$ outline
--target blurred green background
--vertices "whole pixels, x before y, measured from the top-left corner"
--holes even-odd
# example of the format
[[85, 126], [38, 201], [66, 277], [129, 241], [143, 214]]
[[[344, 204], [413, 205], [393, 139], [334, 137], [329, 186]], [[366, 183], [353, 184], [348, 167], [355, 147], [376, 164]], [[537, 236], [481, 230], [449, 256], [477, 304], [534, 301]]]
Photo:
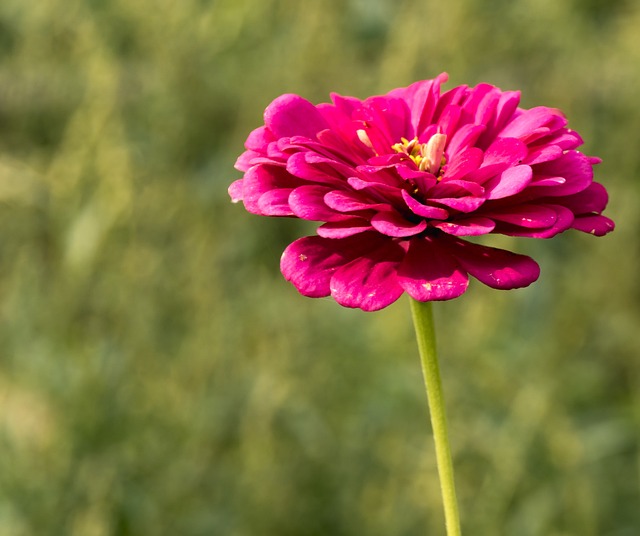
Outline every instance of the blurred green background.
[[315, 102], [327, 101], [329, 91], [364, 97], [449, 71], [449, 87], [486, 81], [507, 89], [523, 89], [523, 106], [547, 105], [561, 108], [586, 141], [583, 151], [603, 157], [596, 176], [611, 192], [608, 215], [617, 221], [617, 231], [602, 240], [572, 231], [550, 241], [500, 239], [490, 243], [534, 256], [542, 266], [541, 280], [526, 290], [499, 293], [475, 283], [464, 297], [435, 308], [464, 532], [476, 536], [637, 536], [640, 532], [640, 285], [638, 276], [640, 211], [640, 3], [632, 0], [449, 0], [445, 2], [409, 0], [1, 0], [0, 13], [0, 536], [103, 535], [360, 536], [444, 534], [434, 455], [418, 358], [406, 298], [375, 315], [340, 308], [332, 301], [303, 299], [278, 273], [279, 254], [291, 240], [314, 231], [307, 222], [256, 218], [228, 201], [227, 185], [241, 175], [232, 167], [248, 132], [261, 124], [264, 107], [281, 93], [296, 92]]

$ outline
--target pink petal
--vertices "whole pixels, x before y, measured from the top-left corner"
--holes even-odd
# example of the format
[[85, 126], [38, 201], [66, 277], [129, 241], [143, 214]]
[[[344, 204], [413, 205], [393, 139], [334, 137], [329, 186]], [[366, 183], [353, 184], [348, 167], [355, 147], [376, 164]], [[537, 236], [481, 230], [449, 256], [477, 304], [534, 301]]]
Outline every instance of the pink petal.
[[508, 137], [524, 139], [528, 139], [532, 133], [539, 131], [541, 127], [546, 127], [552, 124], [557, 129], [567, 124], [566, 121], [559, 110], [543, 107], [535, 107], [525, 111], [519, 116], [508, 124], [500, 133], [500, 137]]
[[269, 216], [281, 216], [279, 217], [293, 216], [294, 214], [288, 203], [289, 197], [292, 191], [290, 187], [270, 190], [261, 195], [258, 200], [258, 206], [262, 215]]
[[369, 244], [369, 240], [362, 240], [361, 237], [336, 240], [313, 236], [299, 239], [295, 241], [286, 248], [281, 257], [280, 266], [285, 279], [291, 282], [301, 294], [311, 297], [323, 297], [330, 295], [330, 279], [337, 269], [350, 262], [359, 255], [364, 253]]
[[484, 184], [487, 199], [499, 199], [515, 195], [525, 189], [531, 181], [533, 175], [532, 168], [527, 165], [520, 165], [507, 169], [499, 175], [491, 179]]
[[344, 185], [346, 177], [356, 173], [354, 169], [343, 164], [320, 156], [309, 152], [301, 152], [290, 155], [286, 166], [289, 173], [306, 181], [329, 185], [337, 187]]
[[376, 214], [371, 218], [371, 224], [378, 232], [391, 237], [406, 237], [418, 234], [426, 229], [428, 223], [423, 219], [416, 224], [407, 220], [401, 215], [394, 211], [384, 211]]
[[543, 177], [563, 177], [566, 183], [556, 186], [539, 186], [539, 183], [532, 183], [531, 188], [535, 188], [535, 193], [540, 196], [544, 195], [549, 196], [565, 196], [574, 194], [583, 191], [592, 183], [593, 177], [593, 172], [592, 165], [586, 156], [577, 151], [568, 151], [560, 157], [552, 161], [536, 165], [534, 169], [536, 176], [539, 175]]
[[407, 253], [398, 271], [398, 281], [401, 287], [414, 299], [421, 301], [449, 300], [457, 297], [464, 293], [468, 285], [468, 278], [465, 272], [461, 270], [457, 260], [444, 249], [437, 245], [437, 240], [423, 239], [412, 239]]
[[261, 196], [265, 193], [271, 190], [285, 188], [291, 188], [297, 185], [296, 179], [288, 174], [283, 168], [275, 166], [258, 165], [251, 168], [245, 173], [243, 181], [243, 201], [246, 209], [250, 212], [256, 214], [262, 214], [263, 212], [258, 203]]
[[375, 203], [365, 195], [358, 192], [332, 190], [325, 195], [324, 200], [329, 207], [340, 212], [352, 212], [366, 210], [389, 210], [393, 207], [387, 203]]
[[322, 221], [326, 222], [343, 220], [349, 217], [338, 213], [326, 205], [324, 198], [327, 193], [331, 191], [328, 187], [316, 185], [306, 185], [294, 189], [289, 197], [288, 202], [291, 209], [295, 215], [302, 219], [316, 221]]
[[355, 217], [348, 220], [326, 223], [320, 226], [317, 230], [318, 235], [325, 238], [338, 239], [349, 237], [358, 234], [373, 230], [373, 228], [367, 219]]
[[432, 225], [448, 234], [458, 236], [477, 236], [490, 233], [495, 227], [495, 223], [493, 220], [479, 216], [457, 220], [450, 222], [441, 222], [435, 223]]
[[504, 234], [510, 236], [518, 236], [536, 238], [550, 238], [570, 228], [574, 221], [574, 214], [568, 209], [559, 205], [545, 204], [540, 206], [553, 210], [556, 214], [556, 220], [550, 227], [542, 229], [527, 229], [523, 227], [512, 227], [500, 225], [496, 227], [496, 233]]
[[527, 156], [523, 161], [524, 164], [531, 165], [537, 164], [549, 161], [554, 160], [559, 157], [563, 154], [563, 149], [556, 145], [548, 145], [537, 149], [531, 150]]
[[366, 254], [358, 257], [348, 264], [338, 269], [333, 275], [330, 282], [331, 295], [340, 304], [346, 307], [359, 308], [365, 311], [373, 311], [381, 309], [396, 301], [402, 295], [403, 290], [398, 283], [397, 270], [405, 253], [404, 249], [393, 241], [381, 237], [378, 241], [370, 240], [368, 245]]
[[303, 136], [313, 139], [319, 131], [326, 129], [330, 127], [320, 113], [313, 104], [297, 95], [291, 94], [286, 94], [277, 98], [269, 105], [265, 111], [264, 116], [265, 125], [277, 138], [295, 136]]
[[554, 198], [554, 202], [570, 209], [573, 213], [577, 215], [581, 214], [600, 213], [605, 209], [608, 202], [608, 194], [605, 188], [600, 183], [592, 182], [587, 189], [567, 197], [559, 198]]
[[441, 133], [447, 136], [447, 138], [451, 137], [455, 131], [462, 112], [461, 107], [456, 105], [448, 105], [444, 110], [438, 121]]
[[461, 151], [470, 147], [477, 141], [481, 134], [485, 131], [486, 127], [482, 125], [466, 124], [459, 128], [453, 135], [447, 146], [447, 154], [454, 155]]
[[464, 196], [466, 197], [450, 198], [435, 198], [431, 200], [432, 202], [444, 205], [458, 211], [465, 213], [469, 213], [478, 209], [486, 200], [480, 197]]
[[408, 208], [415, 214], [426, 218], [443, 220], [449, 217], [449, 213], [444, 209], [423, 204], [414, 198], [406, 191], [402, 189], [402, 196]]
[[475, 147], [470, 147], [458, 153], [454, 154], [447, 166], [444, 174], [442, 178], [443, 181], [461, 179], [478, 168], [483, 161], [484, 155], [483, 151]]
[[237, 203], [243, 199], [243, 179], [238, 179], [231, 184], [228, 189], [229, 194], [233, 203]]
[[479, 169], [468, 176], [468, 179], [477, 182], [481, 184], [491, 177], [500, 173], [511, 166], [519, 164], [526, 156], [528, 152], [526, 145], [522, 142], [514, 138], [497, 138], [484, 153], [484, 159], [482, 165]]
[[481, 282], [493, 288], [506, 290], [511, 289], [525, 287], [539, 278], [540, 269], [536, 262], [529, 257], [504, 250], [483, 246], [460, 240], [450, 239], [447, 243], [447, 248], [458, 260], [462, 268]]
[[588, 216], [580, 216], [576, 217], [571, 227], [580, 231], [598, 236], [602, 236], [614, 230], [615, 226], [614, 222], [605, 216], [597, 215], [592, 215]]

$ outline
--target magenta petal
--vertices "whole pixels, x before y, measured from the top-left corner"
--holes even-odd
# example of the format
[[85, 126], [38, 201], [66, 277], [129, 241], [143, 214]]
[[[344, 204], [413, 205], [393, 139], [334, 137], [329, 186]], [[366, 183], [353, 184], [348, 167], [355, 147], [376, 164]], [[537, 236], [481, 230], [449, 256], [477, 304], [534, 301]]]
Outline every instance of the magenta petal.
[[323, 221], [327, 222], [343, 220], [349, 217], [335, 211], [327, 206], [324, 200], [325, 195], [331, 190], [325, 186], [313, 185], [306, 185], [297, 188], [292, 191], [288, 201], [292, 211], [297, 216], [302, 219], [316, 221]]
[[379, 241], [371, 240], [366, 254], [357, 258], [350, 263], [338, 269], [331, 278], [330, 285], [332, 297], [340, 304], [346, 307], [359, 308], [365, 311], [373, 311], [381, 309], [396, 301], [402, 295], [403, 290], [398, 283], [397, 270], [405, 253], [404, 249], [395, 242], [381, 237]]
[[527, 228], [547, 228], [555, 224], [558, 216], [555, 210], [545, 206], [526, 204], [522, 204], [517, 206], [503, 209], [497, 209], [483, 214], [492, 219]]
[[614, 230], [615, 226], [614, 222], [605, 216], [597, 215], [591, 215], [589, 216], [582, 216], [576, 217], [572, 225], [572, 228], [580, 231], [598, 236], [602, 236]]
[[363, 253], [368, 242], [353, 238], [340, 240], [336, 240], [313, 236], [299, 239], [295, 241], [286, 248], [282, 255], [280, 263], [282, 273], [286, 280], [290, 281], [298, 290], [301, 294], [311, 297], [323, 297], [330, 295], [330, 280], [335, 271], [340, 267], [350, 262], [359, 255]]
[[556, 126], [556, 129], [560, 128], [566, 124], [566, 121], [558, 110], [545, 107], [535, 107], [525, 111], [505, 127], [500, 134], [501, 137], [509, 137], [525, 139], [532, 133], [545, 126], [552, 125]]
[[338, 239], [345, 238], [373, 230], [373, 228], [367, 219], [355, 217], [344, 221], [330, 222], [321, 225], [317, 230], [318, 235], [325, 238]]
[[291, 94], [285, 94], [274, 100], [267, 108], [264, 114], [265, 126], [277, 137], [303, 136], [313, 139], [320, 130], [328, 129], [328, 125], [323, 117], [313, 104], [297, 95]]
[[376, 214], [371, 218], [371, 224], [378, 232], [391, 237], [406, 237], [418, 234], [426, 229], [428, 223], [423, 219], [416, 224], [407, 220], [401, 215], [394, 211], [384, 211]]
[[530, 229], [523, 227], [511, 227], [500, 225], [496, 232], [510, 236], [519, 236], [535, 238], [550, 238], [570, 228], [574, 221], [574, 214], [566, 207], [558, 205], [546, 204], [539, 206], [553, 210], [556, 214], [556, 220], [550, 227], [541, 229], [534, 228]]
[[410, 195], [406, 190], [402, 190], [402, 196], [408, 208], [415, 214], [426, 218], [443, 220], [449, 217], [448, 211], [442, 208], [425, 205], [421, 203]]
[[432, 199], [432, 202], [444, 205], [455, 210], [465, 213], [469, 213], [478, 209], [486, 201], [484, 198], [468, 196], [463, 197], [453, 198], [442, 198]]
[[587, 189], [567, 197], [559, 198], [555, 198], [554, 202], [566, 207], [570, 209], [575, 214], [601, 213], [606, 207], [608, 200], [608, 195], [605, 188], [599, 183], [592, 182]]
[[538, 264], [530, 257], [513, 253], [505, 250], [483, 246], [460, 240], [450, 240], [447, 245], [448, 250], [457, 258], [462, 268], [478, 280], [492, 288], [505, 290], [525, 287], [538, 279], [540, 271]]
[[484, 154], [481, 150], [475, 147], [470, 147], [454, 155], [449, 163], [442, 179], [444, 181], [460, 179], [464, 178], [469, 173], [478, 169], [483, 160]]
[[282, 217], [289, 216], [293, 216], [294, 214], [288, 203], [289, 197], [292, 191], [292, 188], [280, 188], [271, 190], [262, 194], [258, 200], [258, 206], [262, 215], [269, 216], [278, 216]]
[[242, 194], [245, 207], [249, 212], [256, 214], [262, 214], [263, 210], [259, 205], [259, 200], [262, 195], [274, 189], [291, 188], [296, 185], [296, 179], [288, 174], [282, 167], [274, 166], [259, 165], [251, 168], [246, 172], [243, 181], [243, 190]]
[[329, 207], [340, 212], [350, 212], [366, 210], [389, 210], [393, 207], [387, 203], [376, 203], [372, 201], [365, 195], [358, 192], [332, 190], [325, 195], [324, 200]]
[[448, 234], [456, 236], [478, 236], [490, 233], [495, 227], [495, 222], [491, 219], [479, 216], [474, 217], [469, 217], [451, 222], [439, 222], [432, 225]]
[[466, 124], [461, 127], [454, 133], [447, 146], [447, 154], [454, 155], [463, 150], [473, 145], [484, 131], [487, 128], [483, 125]]
[[437, 241], [425, 238], [412, 240], [407, 253], [398, 271], [398, 280], [401, 287], [413, 298], [420, 301], [448, 300], [458, 297], [466, 291], [468, 284], [468, 276], [461, 269], [456, 259], [444, 249], [438, 246]]
[[228, 191], [229, 194], [233, 203], [236, 203], [243, 200], [243, 178], [235, 181], [229, 186]]
[[523, 161], [524, 164], [531, 165], [537, 164], [553, 160], [560, 157], [563, 153], [563, 149], [556, 145], [548, 145], [531, 151], [528, 155]]
[[532, 168], [527, 165], [520, 165], [507, 169], [498, 176], [491, 179], [483, 185], [487, 193], [487, 199], [499, 199], [515, 195], [525, 189], [531, 181], [533, 175]]

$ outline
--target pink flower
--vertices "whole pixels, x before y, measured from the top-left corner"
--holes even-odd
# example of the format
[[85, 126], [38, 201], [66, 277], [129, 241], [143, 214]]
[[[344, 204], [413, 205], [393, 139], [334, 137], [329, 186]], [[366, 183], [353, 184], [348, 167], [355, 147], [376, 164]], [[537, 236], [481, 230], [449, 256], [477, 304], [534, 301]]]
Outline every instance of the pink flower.
[[363, 100], [332, 94], [333, 103], [315, 105], [296, 95], [283, 95], [270, 104], [264, 114], [265, 125], [252, 131], [235, 166], [245, 174], [228, 188], [233, 202], [242, 201], [249, 212], [260, 215], [293, 217], [323, 222], [317, 230], [318, 236], [300, 238], [288, 246], [281, 257], [281, 273], [306, 297], [332, 296], [341, 305], [371, 311], [386, 307], [406, 292], [418, 301], [447, 300], [460, 296], [467, 288], [469, 274], [494, 289], [511, 289], [527, 286], [539, 277], [539, 266], [531, 258], [504, 250], [478, 245], [461, 238], [491, 233], [547, 239], [570, 228], [601, 236], [613, 230], [614, 222], [601, 214], [609, 199], [603, 186], [593, 181], [593, 165], [601, 161], [575, 150], [584, 142], [576, 132], [566, 128], [567, 121], [559, 110], [544, 107], [518, 108], [520, 92], [504, 91], [488, 84], [456, 87], [442, 94], [439, 87], [448, 77], [444, 75]]

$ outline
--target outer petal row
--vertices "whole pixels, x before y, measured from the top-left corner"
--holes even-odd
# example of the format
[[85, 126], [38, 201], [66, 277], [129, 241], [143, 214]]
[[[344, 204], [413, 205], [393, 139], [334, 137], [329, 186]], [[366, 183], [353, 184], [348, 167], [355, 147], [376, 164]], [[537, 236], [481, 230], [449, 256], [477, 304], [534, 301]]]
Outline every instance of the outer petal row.
[[372, 311], [384, 308], [397, 300], [404, 291], [419, 301], [447, 300], [460, 296], [468, 287], [468, 273], [490, 287], [505, 290], [527, 286], [539, 277], [539, 266], [529, 257], [494, 248], [486, 247], [443, 235], [436, 238], [422, 237], [405, 242], [393, 241], [374, 232], [365, 232], [358, 235], [340, 239], [330, 239], [317, 236], [301, 238], [288, 246], [281, 257], [281, 272], [304, 296], [315, 297], [332, 296], [340, 305]]

